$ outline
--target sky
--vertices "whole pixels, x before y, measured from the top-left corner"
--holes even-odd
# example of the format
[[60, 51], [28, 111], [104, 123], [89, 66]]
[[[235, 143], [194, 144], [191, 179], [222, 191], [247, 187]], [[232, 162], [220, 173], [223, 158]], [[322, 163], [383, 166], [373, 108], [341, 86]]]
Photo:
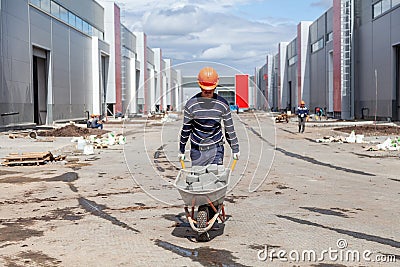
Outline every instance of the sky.
[[279, 42], [292, 40], [296, 37], [297, 24], [301, 21], [314, 21], [332, 6], [332, 0], [260, 0], [256, 1], [240, 0], [216, 0], [202, 1], [186, 0], [182, 1], [162, 0], [118, 0], [121, 10], [122, 21], [127, 28], [134, 32], [138, 31], [146, 33], [148, 46], [152, 48], [161, 48], [163, 58], [170, 58], [175, 68], [180, 69], [184, 75], [196, 75], [198, 70], [205, 65], [216, 66], [217, 70], [223, 74], [228, 75], [239, 72], [253, 75], [256, 67], [264, 66], [266, 54], [276, 54]]

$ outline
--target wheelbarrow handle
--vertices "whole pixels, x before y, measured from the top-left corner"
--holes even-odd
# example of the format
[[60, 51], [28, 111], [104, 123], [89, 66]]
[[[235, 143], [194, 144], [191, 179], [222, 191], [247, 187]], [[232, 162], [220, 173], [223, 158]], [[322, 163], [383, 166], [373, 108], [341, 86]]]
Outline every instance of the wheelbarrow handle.
[[237, 161], [237, 159], [234, 159], [232, 164], [231, 166], [231, 170], [232, 172], [235, 168]]
[[183, 160], [180, 160], [181, 165], [182, 169], [185, 169], [185, 164]]
[[[233, 171], [236, 165], [237, 161], [238, 160], [234, 159], [231, 167], [231, 171]], [[185, 164], [183, 160], [180, 160], [181, 165], [182, 169], [185, 169]]]

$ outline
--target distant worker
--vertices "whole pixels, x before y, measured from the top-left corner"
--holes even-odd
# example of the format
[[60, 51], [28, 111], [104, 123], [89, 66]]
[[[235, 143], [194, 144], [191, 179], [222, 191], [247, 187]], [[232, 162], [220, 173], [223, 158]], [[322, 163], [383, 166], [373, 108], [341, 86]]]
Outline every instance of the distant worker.
[[301, 133], [299, 132], [303, 133], [305, 129], [305, 124], [307, 117], [309, 113], [309, 111], [307, 107], [305, 105], [305, 101], [302, 100], [299, 107], [297, 108], [298, 122], [298, 132]]
[[322, 118], [323, 112], [322, 108], [318, 107], [316, 107], [315, 112], [315, 114], [320, 121]]
[[92, 122], [95, 116], [94, 114], [91, 114], [89, 119], [87, 121], [87, 128], [91, 128]]
[[216, 70], [210, 67], [206, 67], [201, 69], [198, 75], [198, 83], [202, 91], [188, 100], [184, 108], [184, 116], [183, 125], [180, 138], [180, 153], [177, 157], [181, 160], [185, 160], [185, 146], [190, 137], [191, 148], [190, 153], [190, 157], [192, 162], [192, 166], [205, 166], [211, 164], [223, 165], [224, 151], [224, 142], [221, 121], [223, 121], [226, 139], [232, 150], [233, 159], [238, 160], [240, 155], [238, 140], [235, 131], [229, 105], [227, 100], [215, 93], [215, 89], [220, 81]]
[[103, 129], [103, 124], [101, 120], [100, 119], [100, 115], [96, 115], [92, 114], [93, 118], [91, 122], [91, 128], [98, 128]]

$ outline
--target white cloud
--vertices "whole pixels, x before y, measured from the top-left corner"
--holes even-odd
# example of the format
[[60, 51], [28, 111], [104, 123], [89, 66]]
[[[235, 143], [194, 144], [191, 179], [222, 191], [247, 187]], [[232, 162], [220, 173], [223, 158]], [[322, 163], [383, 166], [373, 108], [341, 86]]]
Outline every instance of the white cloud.
[[243, 4], [255, 2], [260, 2], [263, 0], [211, 0], [202, 2], [197, 0], [182, 0], [178, 2], [175, 0], [138, 0], [118, 0], [117, 3], [125, 9], [131, 11], [142, 13], [151, 10], [162, 10], [166, 8], [176, 8], [183, 7], [187, 5], [192, 5], [197, 6], [203, 9], [208, 10], [212, 13], [225, 11], [239, 4]]
[[206, 29], [208, 25], [207, 21], [203, 15], [196, 6], [187, 5], [185, 6], [174, 8], [160, 10], [146, 14], [146, 16], [143, 21], [143, 30], [147, 33], [151, 35], [183, 35], [198, 32]]
[[264, 65], [266, 53], [276, 54], [278, 43], [282, 41], [290, 41], [295, 37], [297, 22], [290, 21], [290, 19], [265, 18], [261, 21], [253, 21], [248, 18], [244, 18], [233, 15], [232, 10], [235, 5], [249, 3], [255, 1], [241, 0], [212, 0], [205, 2], [190, 0], [179, 1], [165, 0], [161, 1], [151, 0], [120, 0], [123, 21], [126, 26], [133, 31], [144, 31], [148, 37], [148, 46], [153, 47], [161, 47], [164, 57], [173, 59], [173, 64], [195, 60], [214, 60], [241, 70], [248, 73], [253, 74], [254, 68]]
[[200, 59], [209, 60], [228, 59], [226, 58], [233, 57], [234, 53], [230, 44], [222, 44], [216, 47], [209, 48], [204, 51], [203, 52], [200, 57]]

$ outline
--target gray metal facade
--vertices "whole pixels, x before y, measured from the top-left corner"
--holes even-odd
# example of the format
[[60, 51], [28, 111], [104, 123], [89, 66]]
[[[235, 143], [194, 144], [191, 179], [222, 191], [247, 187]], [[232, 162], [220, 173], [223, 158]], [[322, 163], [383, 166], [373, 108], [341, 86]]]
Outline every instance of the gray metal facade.
[[268, 66], [269, 65], [265, 64], [258, 70], [257, 81], [257, 87], [258, 85], [257, 92], [257, 98], [256, 96], [257, 101], [256, 106], [263, 110], [269, 110], [270, 108], [268, 105], [267, 99], [268, 95]]
[[326, 108], [328, 109], [329, 103], [329, 87], [330, 89], [329, 81], [328, 62], [330, 53], [333, 49], [333, 40], [328, 40], [328, 34], [333, 31], [333, 9], [331, 8], [310, 25], [309, 41], [311, 48], [310, 54], [308, 59], [310, 70], [310, 103], [306, 103], [311, 111], [317, 107]]
[[274, 111], [278, 111], [278, 102], [279, 102], [278, 98], [280, 97], [279, 95], [278, 88], [279, 82], [279, 78], [277, 70], [278, 70], [279, 54], [276, 54], [274, 57], [273, 64], [273, 68], [272, 66], [273, 72], [272, 82], [273, 86], [273, 104], [271, 108]]
[[[230, 104], [234, 105], [236, 101], [235, 96], [235, 76], [222, 76], [224, 77], [219, 77], [219, 81], [218, 85], [216, 89], [216, 93], [221, 94]], [[201, 91], [197, 81], [197, 76], [183, 76], [182, 79], [182, 86], [184, 101], [185, 102], [193, 96]]]
[[[346, 27], [341, 16], [342, 24], [341, 32], [346, 31], [347, 27], [351, 27], [351, 44], [349, 58], [351, 59], [349, 77], [345, 82], [346, 75], [343, 75], [347, 61], [342, 57], [341, 68], [341, 117], [345, 119], [350, 118], [359, 118], [372, 119], [376, 117], [383, 120], [400, 120], [400, 0], [354, 0], [348, 8], [350, 21]], [[315, 107], [327, 108], [328, 113], [333, 114], [333, 85], [335, 81], [333, 75], [333, 27], [334, 19], [333, 8], [331, 8], [310, 25], [309, 32], [310, 53], [302, 56], [307, 56], [307, 65], [310, 71], [308, 75], [309, 79], [310, 100], [307, 104], [312, 111]], [[299, 75], [295, 70], [297, 66], [288, 64], [291, 57], [290, 44], [288, 48], [287, 76], [285, 82], [285, 90], [282, 95], [282, 107], [284, 108], [289, 96], [288, 83], [294, 88], [295, 78]], [[342, 36], [335, 36], [341, 40], [342, 56], [347, 48]], [[343, 0], [342, 5], [347, 2]]]
[[[355, 52], [355, 66], [354, 70], [355, 78], [355, 114], [357, 118], [365, 117], [374, 118], [376, 112], [376, 116], [381, 119], [387, 119], [400, 120], [399, 74], [400, 20], [400, 5], [399, 1], [394, 1], [392, 8], [377, 16], [373, 12], [374, 8], [373, 3], [378, 3], [380, 1], [364, 0], [358, 0], [355, 4], [355, 13], [356, 17], [355, 30], [355, 45], [357, 49]], [[375, 69], [377, 74], [375, 79]]]
[[[41, 102], [39, 106], [46, 102], [43, 112], [47, 112], [47, 120], [39, 123], [50, 123], [55, 120], [85, 117], [85, 112], [92, 104], [93, 99], [91, 91], [92, 85], [92, 41], [91, 37], [71, 27], [67, 24], [45, 12], [29, 4], [27, 0], [1, 0], [1, 24], [0, 33], [1, 37], [0, 58], [0, 114], [18, 112], [18, 115], [2, 116], [0, 125], [15, 123], [34, 122], [34, 105], [37, 97], [34, 90], [34, 58], [44, 58], [45, 78], [45, 97], [39, 96]], [[95, 2], [90, 0], [83, 1], [57, 1], [75, 10], [81, 10], [81, 15], [88, 15], [84, 18], [100, 27], [103, 9]], [[98, 46], [107, 49], [100, 41]], [[92, 11], [83, 11], [85, 8]]]
[[[121, 28], [121, 34], [122, 38], [121, 40], [122, 48], [121, 53], [122, 51], [122, 58], [121, 62], [122, 64], [121, 70], [122, 82], [122, 105], [123, 113], [127, 112], [129, 114], [136, 113], [136, 110], [130, 110], [130, 105], [133, 106], [131, 101], [134, 101], [133, 97], [132, 90], [137, 90], [138, 84], [132, 83], [132, 79], [136, 79], [134, 75], [133, 78], [130, 74], [134, 71], [136, 74], [136, 64], [132, 64], [132, 60], [136, 61], [136, 37], [129, 29], [122, 25]], [[136, 84], [136, 88], [131, 88], [132, 84]]]
[[286, 97], [286, 103], [283, 103], [287, 110], [294, 112], [297, 105], [297, 101], [298, 79], [298, 72], [297, 49], [297, 38], [296, 38], [290, 42], [287, 47], [287, 55], [288, 60], [286, 70], [287, 68], [286, 82], [285, 80], [286, 85], [284, 88], [285, 92], [284, 94]]

